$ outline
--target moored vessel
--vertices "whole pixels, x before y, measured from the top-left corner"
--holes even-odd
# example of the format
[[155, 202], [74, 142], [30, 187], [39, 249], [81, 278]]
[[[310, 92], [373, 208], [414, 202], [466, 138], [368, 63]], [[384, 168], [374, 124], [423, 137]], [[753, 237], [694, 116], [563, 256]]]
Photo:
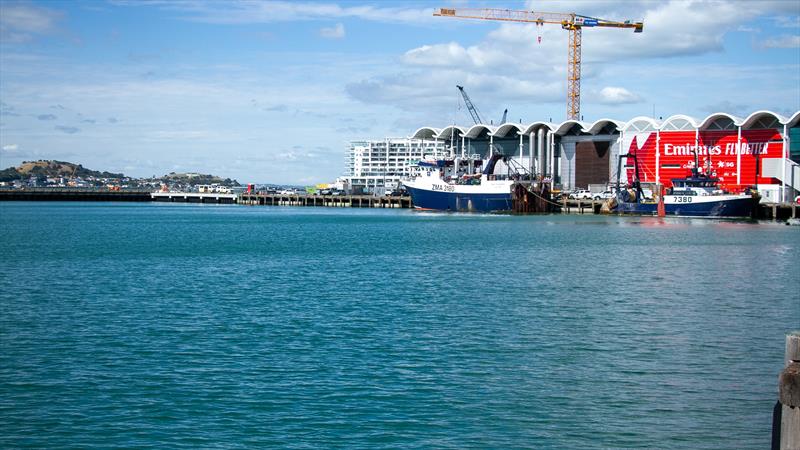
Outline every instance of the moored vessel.
[[671, 179], [672, 186], [657, 195], [658, 199], [646, 199], [639, 181], [638, 164], [635, 156], [628, 155], [634, 159], [635, 179], [628, 189], [619, 189], [619, 176], [617, 183], [617, 192], [615, 197], [609, 200], [608, 206], [611, 212], [622, 214], [663, 215], [698, 217], [719, 217], [750, 218], [759, 199], [758, 194], [748, 192], [737, 194], [727, 192], [719, 188], [719, 179], [699, 172], [697, 164], [692, 167], [690, 177]]
[[[460, 212], [507, 212], [513, 210], [512, 189], [519, 176], [511, 173], [494, 174], [498, 161], [508, 162], [508, 158], [501, 154], [495, 154], [486, 161], [485, 166], [481, 160], [474, 161], [455, 159], [424, 161], [419, 161], [417, 173], [408, 179], [401, 181], [411, 197], [415, 209]], [[482, 171], [474, 171], [478, 166], [484, 166]]]

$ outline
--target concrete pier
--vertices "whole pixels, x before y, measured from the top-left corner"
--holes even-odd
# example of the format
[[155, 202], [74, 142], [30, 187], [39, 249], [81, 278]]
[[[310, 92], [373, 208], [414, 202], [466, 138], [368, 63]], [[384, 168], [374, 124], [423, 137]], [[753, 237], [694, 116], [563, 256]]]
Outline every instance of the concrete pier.
[[296, 195], [257, 193], [241, 193], [238, 198], [238, 203], [245, 205], [288, 206], [305, 206], [338, 207], [389, 208], [412, 208], [411, 198], [407, 196], [378, 197], [370, 195]]
[[764, 219], [781, 220], [800, 218], [800, 206], [796, 203], [761, 203], [759, 206], [759, 213], [758, 218]]
[[150, 194], [152, 201], [167, 202], [205, 203], [224, 203], [229, 204], [236, 203], [238, 199], [237, 194], [207, 193], [202, 193], [192, 192], [188, 193], [180, 192], [155, 192]]

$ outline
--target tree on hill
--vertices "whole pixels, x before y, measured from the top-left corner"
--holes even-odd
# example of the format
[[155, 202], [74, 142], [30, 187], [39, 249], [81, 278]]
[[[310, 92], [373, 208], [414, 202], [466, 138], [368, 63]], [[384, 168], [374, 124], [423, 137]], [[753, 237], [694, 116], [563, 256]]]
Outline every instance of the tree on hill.
[[22, 179], [23, 177], [14, 167], [10, 167], [0, 171], [0, 182], [13, 182], [11, 181]]

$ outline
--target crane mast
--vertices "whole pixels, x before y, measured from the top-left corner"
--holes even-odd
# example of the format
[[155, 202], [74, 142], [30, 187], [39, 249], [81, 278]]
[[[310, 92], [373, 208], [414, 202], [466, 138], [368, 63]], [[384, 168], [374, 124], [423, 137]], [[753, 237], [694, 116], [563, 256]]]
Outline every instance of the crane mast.
[[483, 123], [483, 122], [479, 114], [477, 109], [474, 105], [465, 91], [463, 86], [457, 85], [457, 89], [458, 88], [464, 100], [466, 106], [475, 124], [479, 124]]
[[643, 31], [643, 22], [626, 21], [622, 22], [583, 16], [573, 13], [562, 13], [527, 11], [487, 8], [480, 9], [458, 8], [440, 8], [433, 16], [526, 23], [534, 23], [538, 25], [551, 24], [556, 24], [568, 31], [567, 94], [567, 115], [568, 119], [580, 120], [581, 39], [582, 41], [582, 28], [587, 27], [632, 28], [636, 34]]

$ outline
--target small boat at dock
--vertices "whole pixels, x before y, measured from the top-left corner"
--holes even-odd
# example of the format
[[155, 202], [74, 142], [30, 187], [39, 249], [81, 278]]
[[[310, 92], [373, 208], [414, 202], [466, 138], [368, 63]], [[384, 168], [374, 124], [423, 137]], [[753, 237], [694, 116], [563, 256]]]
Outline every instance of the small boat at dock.
[[699, 172], [697, 164], [692, 167], [690, 176], [671, 180], [672, 186], [658, 195], [659, 199], [646, 199], [639, 182], [638, 165], [635, 156], [630, 155], [634, 160], [636, 173], [636, 177], [628, 189], [619, 189], [619, 176], [618, 176], [616, 196], [608, 201], [608, 208], [611, 212], [621, 214], [660, 215], [699, 217], [717, 217], [750, 218], [760, 198], [757, 193], [731, 193], [723, 191], [719, 186], [718, 179]]

